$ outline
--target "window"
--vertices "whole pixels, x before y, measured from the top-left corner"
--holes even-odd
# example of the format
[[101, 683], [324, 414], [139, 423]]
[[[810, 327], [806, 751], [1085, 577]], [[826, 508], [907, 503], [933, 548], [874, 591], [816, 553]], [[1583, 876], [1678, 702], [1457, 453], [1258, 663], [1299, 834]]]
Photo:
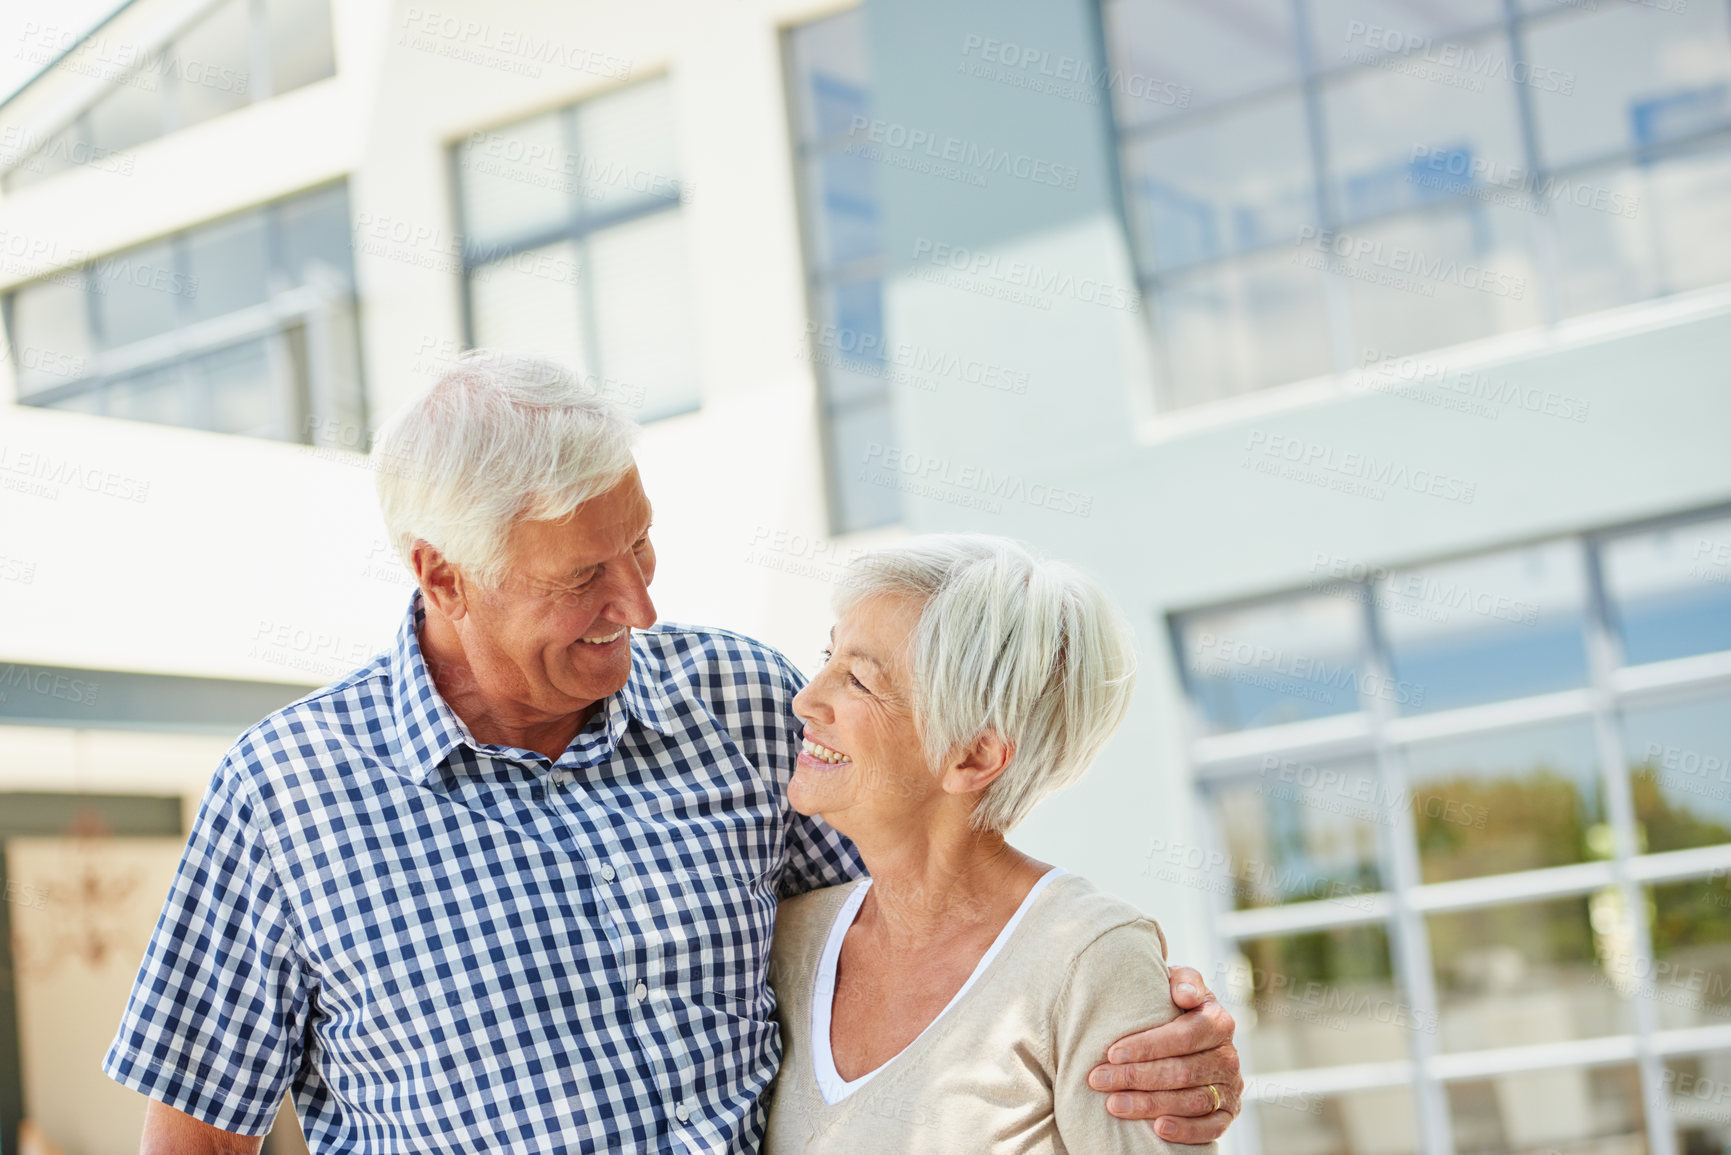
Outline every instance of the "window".
[[1409, 354], [1508, 333], [1567, 317], [1731, 280], [1731, 249], [1721, 220], [1731, 177], [1731, 20], [1725, 4], [1540, 0], [1384, 4], [1363, 0], [1241, 0], [1201, 6], [1176, 0], [1102, 0], [1127, 221], [1157, 348], [1155, 398], [1160, 409], [1176, 409]]
[[810, 316], [806, 347], [820, 391], [822, 434], [825, 446], [832, 531], [847, 532], [896, 523], [902, 514], [896, 490], [866, 482], [864, 468], [872, 447], [894, 442], [889, 365], [885, 358], [881, 280], [883, 275], [882, 228], [873, 164], [853, 153], [856, 118], [871, 115], [872, 84], [863, 13], [858, 8], [792, 29], [787, 44], [795, 151], [804, 230]]
[[177, 130], [334, 75], [336, 68], [330, 0], [226, 0], [206, 9], [171, 40], [115, 80], [103, 94], [70, 123], [32, 150], [27, 143], [20, 160], [3, 175], [6, 192], [14, 191], [76, 166], [116, 170], [116, 154]]
[[279, 440], [355, 445], [364, 443], [364, 420], [346, 185], [333, 185], [216, 221], [24, 285], [6, 296], [7, 323], [20, 403]]
[[699, 362], [679, 163], [675, 148], [671, 85], [660, 78], [473, 135], [455, 149], [470, 344], [534, 350], [563, 362], [644, 421], [690, 412], [700, 404]]
[[1731, 827], [1731, 517], [1724, 510], [1398, 569], [1331, 558], [1305, 590], [1172, 615], [1172, 632], [1193, 725], [1192, 757], [1209, 824], [1194, 847], [1163, 847], [1151, 873], [1209, 895], [1225, 964], [1216, 984], [1235, 1012], [1257, 1102], [1243, 1119], [1250, 1151], [1452, 1152], [1629, 1150], [1669, 1130], [1683, 1151], [1719, 1149], [1731, 1121]]

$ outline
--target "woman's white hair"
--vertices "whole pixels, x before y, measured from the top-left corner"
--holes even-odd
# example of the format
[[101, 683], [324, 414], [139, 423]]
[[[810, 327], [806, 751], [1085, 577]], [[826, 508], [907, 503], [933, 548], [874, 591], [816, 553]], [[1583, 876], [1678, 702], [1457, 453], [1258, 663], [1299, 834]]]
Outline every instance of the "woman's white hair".
[[915, 722], [927, 761], [935, 767], [960, 748], [993, 731], [1013, 748], [1009, 766], [985, 791], [973, 815], [974, 829], [1006, 832], [1022, 821], [1042, 797], [1077, 780], [1123, 721], [1128, 709], [1136, 671], [1134, 635], [1120, 613], [1095, 583], [1072, 567], [1038, 558], [1012, 539], [979, 534], [938, 534], [919, 537], [866, 554], [851, 566], [835, 598], [838, 615], [877, 595], [908, 595], [922, 601], [919, 619], [909, 640]]
[[464, 354], [433, 384], [394, 413], [376, 437], [371, 459], [382, 514], [392, 545], [409, 566], [415, 541], [424, 540], [484, 587], [497, 587], [505, 574], [510, 530], [517, 520], [559, 520], [621, 481], [633, 466], [632, 448], [640, 430], [630, 419], [559, 363], [530, 354], [475, 350]]

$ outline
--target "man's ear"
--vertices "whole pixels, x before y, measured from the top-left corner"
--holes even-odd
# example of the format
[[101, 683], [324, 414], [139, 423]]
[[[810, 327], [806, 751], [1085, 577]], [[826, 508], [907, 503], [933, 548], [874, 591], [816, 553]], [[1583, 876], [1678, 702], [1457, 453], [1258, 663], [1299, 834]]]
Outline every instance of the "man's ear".
[[461, 570], [445, 558], [440, 551], [425, 541], [417, 539], [411, 549], [411, 561], [417, 582], [424, 595], [445, 618], [456, 621], [466, 615], [470, 586]]
[[985, 790], [1006, 770], [1014, 754], [1014, 747], [995, 732], [987, 730], [971, 742], [958, 747], [945, 767], [942, 777], [943, 790], [953, 794], [970, 794]]

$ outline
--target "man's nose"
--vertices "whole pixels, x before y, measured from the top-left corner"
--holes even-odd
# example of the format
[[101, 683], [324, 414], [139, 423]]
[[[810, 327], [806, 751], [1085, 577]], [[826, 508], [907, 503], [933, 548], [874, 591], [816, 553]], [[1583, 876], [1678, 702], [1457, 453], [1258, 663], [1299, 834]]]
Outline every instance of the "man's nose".
[[636, 562], [632, 561], [629, 565], [621, 568], [619, 582], [605, 614], [609, 620], [638, 629], [649, 629], [657, 619], [657, 612], [648, 591], [647, 582]]

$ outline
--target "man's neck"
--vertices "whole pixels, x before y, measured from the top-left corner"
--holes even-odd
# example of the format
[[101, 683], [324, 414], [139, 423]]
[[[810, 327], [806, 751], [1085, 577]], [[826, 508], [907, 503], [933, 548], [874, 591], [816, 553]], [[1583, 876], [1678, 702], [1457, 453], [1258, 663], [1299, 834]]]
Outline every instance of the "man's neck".
[[488, 692], [474, 671], [452, 624], [429, 605], [418, 636], [424, 662], [439, 694], [479, 743], [532, 750], [556, 761], [602, 703], [594, 701], [569, 715], [549, 715], [512, 699]]

